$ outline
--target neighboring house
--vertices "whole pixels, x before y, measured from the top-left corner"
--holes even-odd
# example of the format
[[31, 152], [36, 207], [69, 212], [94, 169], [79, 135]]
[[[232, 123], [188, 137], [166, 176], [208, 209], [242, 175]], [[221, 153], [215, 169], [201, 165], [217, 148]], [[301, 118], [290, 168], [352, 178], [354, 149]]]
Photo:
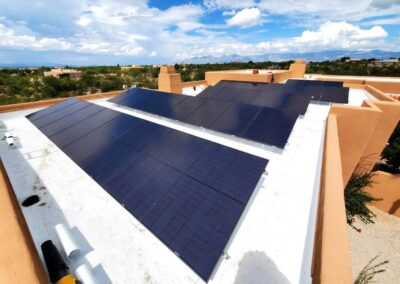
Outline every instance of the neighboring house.
[[45, 77], [51, 77], [49, 76], [55, 77], [59, 79], [61, 78], [78, 79], [81, 77], [82, 72], [74, 69], [60, 68], [53, 68], [55, 69], [51, 69], [51, 71], [45, 71], [44, 74]]
[[398, 59], [389, 59], [387, 60], [383, 60], [375, 61], [368, 63], [368, 66], [371, 67], [381, 67], [379, 68], [385, 67], [389, 67], [400, 64]]

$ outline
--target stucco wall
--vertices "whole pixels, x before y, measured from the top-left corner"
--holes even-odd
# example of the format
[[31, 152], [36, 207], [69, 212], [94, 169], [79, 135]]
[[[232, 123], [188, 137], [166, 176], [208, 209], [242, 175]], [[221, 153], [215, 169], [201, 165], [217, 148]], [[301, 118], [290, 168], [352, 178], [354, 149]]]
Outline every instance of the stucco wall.
[[265, 82], [263, 83], [271, 82], [271, 74], [258, 74], [244, 73], [225, 71], [216, 71], [214, 72], [206, 72], [205, 76], [205, 80], [207, 81], [209, 85], [215, 85], [222, 80], [242, 81], [249, 82]]
[[339, 137], [338, 135], [339, 127], [337, 117], [335, 113], [331, 113], [328, 118], [326, 128], [323, 165], [322, 171], [317, 224], [315, 239], [313, 266], [313, 283], [335, 284], [339, 283], [348, 284], [352, 283], [352, 275], [350, 254], [343, 191], [344, 187], [342, 172], [342, 160]]
[[400, 217], [400, 175], [394, 175], [386, 172], [378, 171], [373, 178], [374, 182], [371, 187], [367, 187], [366, 190], [368, 192], [373, 196], [377, 198], [381, 198], [383, 200], [372, 203], [372, 205], [387, 213]]
[[[15, 104], [5, 105], [0, 105], [0, 113], [5, 112], [9, 112], [27, 109], [42, 107], [48, 106], [61, 102], [70, 98], [71, 97], [68, 97], [64, 98], [59, 98], [55, 99], [43, 100], [35, 102], [31, 102]], [[116, 96], [126, 91], [121, 90], [123, 91], [117, 91], [102, 93], [91, 94], [89, 95], [77, 96], [77, 98], [84, 100], [92, 100], [111, 97]]]
[[29, 231], [19, 207], [2, 162], [0, 160], [0, 215], [2, 219], [0, 229], [0, 283], [5, 283], [24, 284], [28, 283], [33, 284], [48, 283], [46, 275], [30, 235]]

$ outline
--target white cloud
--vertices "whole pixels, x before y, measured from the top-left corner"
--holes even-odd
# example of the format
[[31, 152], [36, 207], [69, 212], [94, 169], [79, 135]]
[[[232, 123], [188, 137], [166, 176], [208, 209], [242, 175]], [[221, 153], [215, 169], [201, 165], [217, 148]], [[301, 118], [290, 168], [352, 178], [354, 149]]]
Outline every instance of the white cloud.
[[208, 9], [241, 9], [245, 8], [254, 7], [257, 3], [253, 0], [204, 0], [203, 3]]
[[388, 34], [381, 26], [375, 26], [370, 29], [362, 29], [359, 27], [343, 21], [341, 22], [327, 22], [322, 25], [316, 30], [305, 30], [300, 36], [289, 39], [284, 39], [266, 42], [262, 42], [257, 45], [259, 48], [264, 49], [264, 52], [277, 49], [281, 51], [302, 52], [327, 50], [338, 49], [343, 49], [366, 50], [376, 48], [384, 49], [389, 45], [384, 41]]
[[[216, 0], [203, 1], [206, 6], [190, 4], [175, 6], [162, 10], [148, 6], [148, 0], [79, 0], [61, 1], [41, 0], [45, 4], [40, 8], [21, 0], [8, 1], [0, 0], [0, 49], [48, 50], [65, 51], [78, 55], [126, 56], [132, 58], [132, 63], [141, 59], [153, 62], [174, 62], [196, 56], [212, 55], [216, 56], [234, 54], [247, 55], [282, 52], [296, 52], [335, 49], [399, 49], [395, 45], [387, 43], [387, 33], [379, 24], [366, 28], [360, 23], [340, 21], [322, 21], [326, 17], [332, 17], [330, 13], [338, 18], [348, 17], [355, 20], [359, 11], [381, 11], [398, 7], [390, 1], [359, 0], [360, 5], [349, 5], [348, 0], [335, 0], [333, 4], [323, 1], [310, 0], [301, 4], [297, 1], [290, 0], [286, 1], [268, 0], [268, 2], [247, 0], [240, 1]], [[246, 33], [235, 30], [232, 35], [227, 25], [245, 28], [265, 22], [264, 13], [285, 13], [289, 16], [304, 21], [308, 8], [310, 20], [314, 20], [313, 15], [319, 14], [321, 23], [300, 33], [296, 37], [268, 40], [264, 37], [268, 32], [258, 33], [253, 31]], [[202, 17], [210, 15], [210, 9], [222, 9], [223, 15], [232, 17], [225, 24], [216, 23], [205, 24]], [[24, 4], [27, 9], [14, 9]], [[342, 16], [339, 3], [344, 9]], [[41, 9], [45, 9], [42, 16]]]
[[31, 33], [29, 34], [19, 34], [13, 29], [1, 22], [0, 23], [0, 36], [1, 40], [0, 43], [0, 47], [7, 48], [21, 49], [44, 50], [68, 50], [71, 48], [71, 44], [62, 38], [50, 38], [48, 37], [38, 38]]
[[261, 13], [259, 9], [257, 8], [247, 8], [242, 10], [237, 13], [231, 18], [227, 20], [227, 24], [230, 26], [240, 26], [241, 28], [245, 28], [250, 27], [256, 25], [259, 21], [261, 17]]
[[396, 25], [400, 24], [400, 16], [393, 16], [395, 17], [390, 17], [373, 20], [363, 22], [362, 24], [365, 25]]
[[322, 0], [313, 0], [303, 1], [289, 0], [285, 1], [277, 0], [261, 0], [258, 5], [261, 10], [271, 14], [288, 16], [295, 20], [297, 24], [304, 25], [313, 25], [327, 21], [339, 21], [344, 20], [354, 22], [358, 22], [371, 17], [386, 16], [395, 15], [400, 13], [400, 1], [396, 0]]

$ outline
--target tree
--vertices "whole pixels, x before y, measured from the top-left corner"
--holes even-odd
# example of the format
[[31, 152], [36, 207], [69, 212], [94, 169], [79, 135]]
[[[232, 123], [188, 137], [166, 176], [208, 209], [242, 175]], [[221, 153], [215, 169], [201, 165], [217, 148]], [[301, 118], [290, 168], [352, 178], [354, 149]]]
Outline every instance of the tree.
[[387, 145], [384, 149], [381, 158], [385, 161], [383, 162], [385, 163], [380, 165], [380, 169], [382, 169], [392, 173], [399, 174], [400, 172], [400, 123], [399, 123], [391, 136]]

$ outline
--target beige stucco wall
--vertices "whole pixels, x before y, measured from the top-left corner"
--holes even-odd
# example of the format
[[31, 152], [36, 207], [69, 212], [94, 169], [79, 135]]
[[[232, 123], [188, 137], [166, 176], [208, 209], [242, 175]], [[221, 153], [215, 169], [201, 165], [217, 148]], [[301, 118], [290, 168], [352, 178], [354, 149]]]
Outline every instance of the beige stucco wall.
[[344, 284], [348, 284], [352, 283], [352, 273], [345, 208], [343, 190], [344, 188], [341, 150], [339, 136], [339, 122], [335, 113], [331, 113], [328, 118], [326, 128], [324, 151], [323, 163], [317, 220], [317, 228], [316, 228], [312, 275], [313, 279], [313, 283], [336, 284], [340, 283]]
[[209, 83], [208, 84], [213, 86], [217, 84], [219, 82], [223, 80], [241, 81], [250, 82], [262, 82], [266, 83], [271, 82], [271, 74], [256, 74], [246, 73], [227, 71], [209, 71], [211, 72], [206, 72], [205, 76], [205, 80]]
[[[5, 112], [9, 112], [27, 109], [43, 107], [52, 105], [61, 102], [70, 98], [71, 97], [67, 97], [65, 98], [61, 98], [45, 100], [38, 101], [34, 102], [20, 103], [18, 104], [0, 105], [0, 113]], [[116, 96], [126, 91], [111, 91], [113, 92], [99, 93], [79, 96], [75, 97], [84, 100], [92, 100], [111, 97]]]
[[382, 200], [372, 203], [372, 205], [387, 213], [400, 217], [400, 175], [394, 175], [386, 172], [378, 171], [373, 178], [373, 183], [371, 187], [367, 187], [366, 190], [368, 192], [373, 196], [377, 198], [381, 198]]
[[0, 229], [0, 283], [27, 284], [25, 283], [33, 284], [48, 283], [46, 275], [30, 235], [29, 230], [26, 224], [16, 199], [2, 162], [0, 160], [0, 215], [2, 219]]
[[334, 104], [331, 109], [331, 113], [336, 115], [338, 123], [338, 132], [342, 166], [343, 184], [345, 185], [362, 157], [368, 142], [373, 136], [375, 128], [381, 115], [381, 111], [375, 107], [359, 107], [344, 105]]

